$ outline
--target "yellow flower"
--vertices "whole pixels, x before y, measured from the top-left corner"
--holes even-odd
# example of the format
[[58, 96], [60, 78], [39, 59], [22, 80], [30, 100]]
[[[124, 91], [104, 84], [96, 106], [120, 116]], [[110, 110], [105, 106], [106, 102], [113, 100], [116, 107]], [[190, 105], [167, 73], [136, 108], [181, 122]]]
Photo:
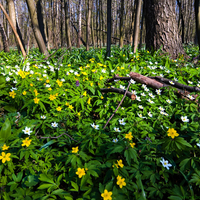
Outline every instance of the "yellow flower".
[[93, 82], [92, 83], [91, 81], [90, 86], [93, 86]]
[[100, 80], [104, 79], [101, 75]]
[[85, 175], [85, 169], [83, 168], [78, 168], [76, 173], [79, 177], [80, 178]]
[[178, 136], [179, 136], [179, 135], [175, 129], [173, 128], [169, 128], [167, 132], [168, 132], [168, 136], [169, 136], [173, 139]]
[[112, 167], [117, 166], [115, 167], [119, 168], [118, 164], [114, 163], [114, 165], [112, 165]]
[[103, 95], [102, 97], [101, 95], [101, 99], [104, 99]]
[[63, 82], [57, 79], [57, 81], [56, 81], [60, 88], [62, 86]]
[[133, 136], [132, 137], [132, 132], [129, 132], [129, 133], [125, 135], [125, 139], [126, 138], [130, 140], [132, 140]]
[[69, 105], [69, 109], [70, 107], [71, 111], [74, 107], [71, 105]]
[[125, 178], [122, 178], [122, 177], [118, 175], [117, 180], [117, 186], [118, 184], [121, 189], [123, 186], [126, 186]]
[[125, 57], [125, 54], [122, 56]]
[[87, 91], [86, 90], [83, 94], [83, 96], [86, 96], [87, 95]]
[[25, 95], [28, 93], [25, 91], [24, 90], [22, 94]]
[[72, 153], [77, 153], [79, 151], [78, 146], [76, 147], [72, 147]]
[[94, 72], [97, 71], [95, 70], [97, 69], [94, 69], [90, 71]]
[[121, 159], [119, 160], [117, 160], [118, 166], [121, 166], [119, 167], [123, 168], [124, 164], [123, 164]]
[[29, 140], [28, 136], [26, 139], [21, 142], [23, 142], [22, 146], [27, 146], [28, 147], [31, 143], [32, 140]]
[[21, 70], [18, 72], [18, 76], [19, 74], [23, 80], [26, 76], [25, 72]]
[[60, 93], [56, 93], [55, 96], [58, 96], [59, 94]]
[[70, 64], [66, 65], [69, 67], [72, 65]]
[[103, 198], [103, 200], [112, 200], [112, 196], [111, 198], [112, 195], [112, 192], [107, 192], [109, 191], [105, 189], [103, 193], [101, 195]]
[[9, 92], [9, 95], [13, 98], [15, 98], [16, 92], [15, 94], [14, 90], [11, 92]]
[[130, 144], [133, 149], [136, 144], [134, 143], [130, 143]]
[[56, 108], [57, 111], [61, 111], [62, 110], [62, 106], [61, 108], [60, 106]]
[[7, 161], [10, 161], [10, 155], [12, 154], [9, 153], [5, 154], [5, 152], [2, 152], [1, 156], [0, 157], [0, 161], [1, 159], [3, 164], [4, 163]]
[[5, 143], [2, 148], [2, 150], [8, 150], [9, 146], [5, 146], [7, 145]]
[[47, 78], [46, 83], [50, 83], [50, 80], [48, 79]]
[[89, 98], [87, 102], [89, 105], [91, 102], [91, 98]]
[[122, 71], [124, 68], [125, 67], [121, 67]]
[[36, 96], [36, 98], [34, 98], [34, 103], [37, 104], [38, 104], [40, 99], [39, 100]]
[[33, 85], [34, 84], [30, 83], [30, 86], [33, 87]]
[[51, 95], [51, 93], [49, 99], [52, 101], [56, 99], [56, 96], [55, 95]]
[[76, 114], [79, 116], [82, 114], [79, 112]]
[[83, 75], [87, 75], [87, 73], [86, 72], [82, 72]]
[[48, 88], [49, 91], [53, 90], [51, 89], [53, 88]]
[[67, 102], [64, 104], [67, 106], [69, 106], [69, 103]]

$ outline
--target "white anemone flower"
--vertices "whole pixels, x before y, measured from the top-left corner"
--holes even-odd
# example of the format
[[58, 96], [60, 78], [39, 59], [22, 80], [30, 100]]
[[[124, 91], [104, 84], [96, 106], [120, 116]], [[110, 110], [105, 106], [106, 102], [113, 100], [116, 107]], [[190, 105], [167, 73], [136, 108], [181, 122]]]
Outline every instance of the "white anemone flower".
[[134, 84], [136, 83], [137, 82], [132, 79], [129, 81], [133, 84]]
[[160, 106], [158, 109], [161, 111], [162, 111], [166, 110]]
[[141, 109], [143, 109], [143, 106], [141, 105], [137, 106]]
[[192, 96], [188, 94], [187, 96], [190, 100], [194, 100], [195, 98]]
[[33, 131], [29, 130], [32, 128], [25, 127], [25, 129], [21, 131], [25, 132], [23, 133], [29, 135], [31, 135], [29, 134]]
[[148, 111], [148, 116], [151, 117], [153, 116], [150, 111], [149, 113]]
[[113, 139], [112, 142], [117, 143], [118, 141], [117, 137], [116, 139]]
[[152, 104], [155, 103], [150, 99], [147, 100], [147, 101]]
[[143, 96], [147, 96], [146, 95], [144, 92], [140, 94]]
[[149, 93], [149, 95], [151, 98], [155, 98], [155, 96], [151, 93]]
[[187, 116], [181, 116], [181, 120], [184, 122], [189, 122], [189, 118], [188, 120]]
[[102, 69], [102, 73], [106, 73], [106, 70], [104, 69]]
[[170, 169], [168, 168], [172, 166], [169, 162], [168, 164], [168, 160], [164, 160], [164, 159], [163, 157], [161, 161], [160, 159], [160, 161], [163, 166], [163, 167], [167, 168], [168, 171]]
[[47, 116], [43, 115], [42, 114], [41, 119], [46, 119], [46, 117]]
[[156, 89], [156, 93], [159, 95], [161, 95], [162, 90], [158, 89]]
[[193, 82], [192, 81], [188, 81], [189, 84], [193, 84]]
[[165, 101], [167, 101], [167, 103], [171, 104], [173, 102], [171, 101], [169, 99]]
[[147, 87], [143, 89], [146, 91], [147, 93], [149, 90]]
[[172, 81], [170, 81], [168, 82], [172, 85], [176, 84]]
[[94, 123], [90, 125], [94, 128], [94, 129], [99, 130], [99, 125], [95, 125]]
[[195, 144], [200, 148], [200, 140], [198, 143]]
[[124, 119], [119, 119], [120, 126], [121, 125], [125, 125], [126, 123], [125, 124]]
[[119, 128], [114, 127], [114, 130], [117, 132], [121, 132]]
[[54, 128], [58, 127], [58, 123], [54, 122], [50, 124], [52, 125], [51, 126]]
[[141, 100], [139, 96], [136, 96], [136, 100], [138, 101], [142, 101]]
[[145, 118], [147, 117], [143, 117], [142, 114], [138, 113], [138, 116], [141, 118]]
[[120, 85], [120, 89], [124, 89], [125, 91], [125, 86]]

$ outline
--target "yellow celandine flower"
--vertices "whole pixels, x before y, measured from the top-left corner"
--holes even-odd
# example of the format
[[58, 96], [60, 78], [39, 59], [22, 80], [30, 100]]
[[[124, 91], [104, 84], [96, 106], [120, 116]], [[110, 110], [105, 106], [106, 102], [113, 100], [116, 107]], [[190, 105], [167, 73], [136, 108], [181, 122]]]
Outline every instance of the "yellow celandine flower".
[[33, 87], [33, 83], [30, 83], [30, 86]]
[[86, 90], [83, 94], [83, 96], [86, 96], [87, 95], [87, 91]]
[[2, 159], [2, 163], [5, 163], [6, 161], [10, 161], [10, 157], [11, 153], [4, 154], [6, 153], [4, 152], [2, 152], [0, 158], [1, 161]]
[[78, 146], [76, 147], [72, 147], [72, 153], [77, 153], [79, 151]]
[[104, 79], [104, 77], [100, 76], [100, 80]]
[[104, 65], [102, 66], [106, 68], [108, 66]]
[[24, 90], [22, 94], [25, 95], [28, 93], [25, 91]]
[[37, 104], [38, 104], [40, 99], [39, 100], [36, 96], [36, 98], [34, 98], [34, 103]]
[[129, 133], [125, 135], [125, 139], [126, 138], [130, 140], [132, 140], [133, 136], [132, 137], [132, 132], [129, 132]]
[[95, 70], [97, 69], [94, 69], [90, 71], [94, 72], [97, 71]]
[[29, 140], [28, 136], [26, 139], [21, 142], [23, 143], [22, 146], [26, 146], [26, 147], [30, 146], [32, 140]]
[[112, 192], [107, 192], [109, 191], [105, 189], [103, 193], [102, 192], [101, 197], [103, 197], [103, 200], [112, 200], [112, 196], [111, 198], [112, 194]]
[[19, 77], [20, 75], [23, 80], [26, 76], [25, 72], [21, 70], [18, 72]]
[[88, 80], [88, 78], [85, 79]]
[[74, 107], [71, 105], [69, 105], [69, 109], [70, 107], [71, 111]]
[[122, 56], [125, 57], [125, 54]]
[[9, 91], [9, 96], [12, 96], [10, 97], [15, 98], [16, 92], [15, 94], [14, 90], [10, 92]]
[[62, 106], [61, 108], [60, 106], [56, 108], [57, 111], [61, 111], [62, 110]]
[[118, 166], [121, 166], [119, 167], [123, 168], [124, 164], [123, 164], [121, 159], [119, 160], [117, 160]]
[[58, 96], [59, 94], [60, 93], [56, 93], [55, 96]]
[[51, 89], [53, 88], [48, 88], [49, 91], [53, 90]]
[[76, 173], [78, 176], [80, 178], [85, 175], [85, 169], [83, 168], [78, 168]]
[[64, 104], [67, 106], [69, 106], [69, 103], [67, 102]]
[[62, 86], [63, 82], [57, 79], [57, 81], [56, 81], [60, 88]]
[[79, 70], [83, 70], [83, 67], [80, 67]]
[[93, 82], [92, 83], [91, 81], [90, 86], [93, 86]]
[[115, 167], [119, 168], [118, 164], [114, 163], [114, 165], [112, 165], [112, 167], [117, 166]]
[[55, 95], [51, 95], [51, 93], [49, 99], [52, 101], [56, 99], [56, 96]]
[[117, 186], [118, 184], [121, 189], [123, 186], [126, 186], [125, 178], [122, 178], [122, 177], [118, 175], [117, 180]]
[[87, 73], [86, 72], [82, 72], [83, 75], [87, 75]]
[[175, 129], [173, 128], [169, 128], [167, 132], [168, 132], [168, 136], [170, 136], [173, 140], [176, 136], [177, 138], [179, 135]]
[[122, 71], [124, 68], [125, 67], [121, 67]]
[[50, 83], [50, 80], [48, 79], [47, 78], [46, 83]]
[[5, 146], [7, 145], [5, 143], [2, 148], [3, 152], [4, 150], [8, 150], [9, 146]]
[[101, 99], [104, 99], [103, 95], [102, 97], [101, 95]]
[[70, 64], [66, 65], [69, 67], [72, 65]]
[[130, 144], [133, 149], [136, 144], [134, 143], [130, 143]]
[[82, 114], [79, 112], [76, 114], [79, 116]]
[[89, 105], [91, 102], [91, 98], [89, 98], [87, 102]]

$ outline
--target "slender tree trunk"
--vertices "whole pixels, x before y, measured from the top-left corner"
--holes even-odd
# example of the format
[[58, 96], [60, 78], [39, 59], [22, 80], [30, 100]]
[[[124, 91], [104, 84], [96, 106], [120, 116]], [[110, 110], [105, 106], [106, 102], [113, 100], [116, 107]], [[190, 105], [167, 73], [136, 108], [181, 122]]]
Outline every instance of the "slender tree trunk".
[[199, 48], [199, 52], [200, 50], [200, 0], [195, 0], [195, 11], [196, 25], [196, 30], [198, 42]]
[[45, 43], [43, 39], [42, 35], [40, 31], [37, 17], [36, 6], [34, 0], [26, 0], [28, 7], [32, 23], [33, 30], [35, 37], [36, 40], [40, 50], [40, 52], [46, 55], [50, 55], [49, 54], [45, 45]]
[[111, 8], [112, 0], [107, 0], [107, 57], [110, 57], [111, 49], [111, 12], [112, 14]]
[[[91, 18], [91, 30], [92, 40], [93, 46], [95, 49], [95, 43], [94, 30], [94, 18], [93, 20], [94, 16], [92, 11], [91, 15], [92, 15]], [[92, 7], [93, 9], [92, 10], [94, 9], [94, 5], [92, 1]]]
[[124, 29], [123, 25], [124, 19], [124, 0], [121, 0], [120, 16], [120, 44], [119, 45], [121, 49], [123, 46]]
[[63, 6], [64, 8], [63, 3], [64, 3], [63, 0], [61, 0], [61, 13], [60, 20], [61, 18], [60, 22], [61, 20], [60, 24], [61, 23], [60, 29], [60, 33], [61, 47], [65, 46], [64, 45], [64, 40], [63, 31], [64, 21], [63, 17], [64, 19], [63, 14]]
[[79, 18], [78, 23], [78, 35], [77, 44], [77, 48], [80, 48], [81, 38], [81, 22], [82, 18], [81, 20], [82, 14], [81, 10], [82, 4], [82, 0], [79, 0], [79, 11], [78, 20]]
[[139, 39], [140, 27], [141, 10], [142, 1], [143, 0], [139, 0], [137, 1], [136, 12], [136, 16], [134, 26], [134, 41], [132, 47], [133, 45], [133, 52], [135, 53], [138, 46]]
[[91, 0], [87, 0], [89, 1], [86, 3], [88, 3], [87, 8], [88, 6], [87, 10], [88, 8], [87, 19], [86, 34], [86, 51], [90, 50], [89, 49], [89, 42], [90, 30], [90, 26], [91, 12]]
[[7, 37], [2, 23], [0, 21], [0, 32], [2, 37], [3, 47], [5, 52], [11, 52], [9, 50], [9, 46]]
[[96, 0], [96, 30], [97, 44], [97, 49], [99, 45], [99, 38], [98, 34], [99, 30], [98, 32], [99, 27], [98, 18], [99, 13], [98, 0]]
[[67, 43], [67, 47], [71, 49], [71, 44], [72, 46], [71, 42], [70, 31], [70, 24], [69, 26], [70, 18], [70, 4], [69, 0], [65, 0], [65, 30]]

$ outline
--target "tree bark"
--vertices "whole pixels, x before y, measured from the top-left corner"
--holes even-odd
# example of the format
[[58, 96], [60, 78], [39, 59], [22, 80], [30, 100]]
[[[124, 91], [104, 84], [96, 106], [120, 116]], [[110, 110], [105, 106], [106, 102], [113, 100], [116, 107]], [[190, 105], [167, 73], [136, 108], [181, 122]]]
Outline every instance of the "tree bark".
[[146, 45], [147, 49], [151, 50], [153, 47], [153, 50], [157, 50], [161, 48], [161, 50], [170, 54], [173, 59], [177, 58], [179, 54], [185, 54], [182, 44], [181, 39], [178, 32], [178, 26], [176, 20], [175, 6], [176, 2], [175, 1], [161, 0], [163, 1], [155, 0], [144, 0], [145, 6], [146, 18], [145, 23], [146, 21]]
[[110, 57], [111, 49], [111, 12], [112, 14], [111, 9], [112, 0], [107, 0], [107, 57]]
[[65, 30], [67, 43], [67, 47], [71, 49], [71, 44], [72, 46], [71, 42], [70, 31], [70, 24], [69, 26], [70, 18], [70, 4], [69, 0], [65, 0]]
[[121, 49], [123, 46], [123, 41], [124, 33], [123, 28], [124, 30], [123, 25], [124, 19], [123, 21], [124, 17], [124, 0], [121, 0], [120, 16], [120, 29], [119, 27], [120, 31], [120, 42], [119, 40], [120, 44], [119, 45]]
[[79, 23], [78, 26], [78, 33], [77, 44], [77, 48], [80, 48], [81, 38], [81, 22], [82, 18], [81, 20], [82, 14], [81, 10], [82, 4], [82, 0], [79, 0], [79, 8], [78, 23]]
[[200, 51], [200, 0], [195, 0], [195, 12], [196, 26], [196, 30], [198, 41], [199, 49]]
[[88, 11], [87, 15], [87, 19], [86, 34], [86, 51], [89, 51], [89, 42], [90, 30], [90, 26], [91, 12], [91, 0], [87, 0], [89, 1], [86, 3], [88, 3], [87, 7]]
[[136, 53], [136, 51], [138, 44], [139, 40], [140, 26], [141, 10], [142, 0], [137, 0], [136, 13], [135, 21], [134, 26], [134, 41], [132, 47], [133, 45], [133, 52]]
[[36, 6], [34, 0], [26, 0], [28, 7], [32, 23], [33, 30], [35, 37], [36, 40], [40, 50], [40, 52], [46, 55], [50, 55], [49, 54], [45, 45], [45, 43], [43, 39], [42, 35], [40, 31], [37, 17]]
[[4, 28], [2, 23], [0, 21], [0, 32], [2, 37], [3, 47], [4, 51], [6, 52], [10, 52], [9, 47], [8, 41]]

